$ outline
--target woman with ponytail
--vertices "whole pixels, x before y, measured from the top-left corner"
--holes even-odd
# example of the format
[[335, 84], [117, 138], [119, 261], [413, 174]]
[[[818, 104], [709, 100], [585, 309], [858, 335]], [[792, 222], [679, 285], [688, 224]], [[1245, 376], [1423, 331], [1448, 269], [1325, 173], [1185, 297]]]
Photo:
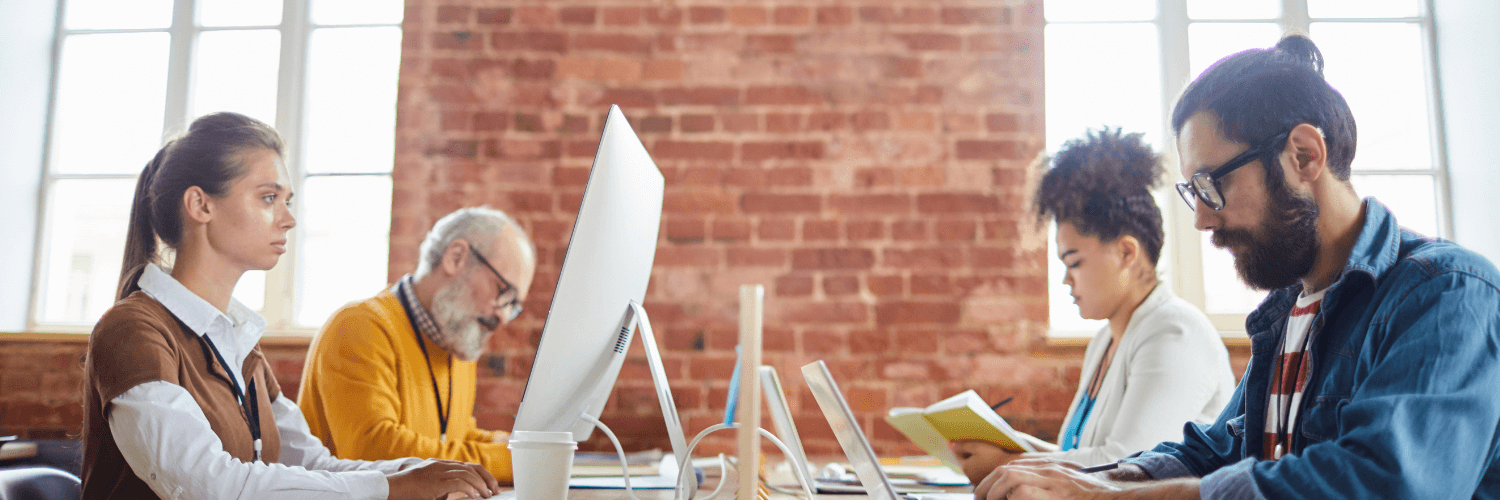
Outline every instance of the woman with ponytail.
[[1205, 314], [1173, 294], [1156, 270], [1164, 238], [1161, 213], [1150, 191], [1164, 174], [1157, 155], [1137, 135], [1106, 129], [1066, 143], [1039, 184], [1034, 201], [1038, 222], [1056, 222], [1058, 258], [1067, 268], [1064, 280], [1083, 318], [1109, 320], [1086, 348], [1078, 390], [1060, 433], [1059, 451], [1035, 454], [1010, 453], [988, 442], [964, 441], [950, 443], [975, 486], [999, 466], [1019, 458], [1047, 458], [1087, 465], [1111, 462], [1180, 436], [1185, 422], [1212, 423], [1232, 394], [1235, 385], [1226, 349]]
[[258, 344], [266, 321], [230, 296], [245, 271], [271, 269], [286, 250], [288, 232], [296, 225], [289, 207], [293, 193], [282, 158], [283, 142], [277, 131], [256, 120], [231, 112], [197, 118], [184, 135], [166, 143], [141, 173], [132, 206], [117, 303], [101, 317], [91, 336], [86, 365], [83, 485], [85, 499], [232, 498], [289, 500], [303, 498], [435, 498], [450, 494], [478, 498], [493, 495], [499, 484], [478, 464], [410, 459], [373, 462], [335, 459], [309, 431], [300, 411], [282, 392]]

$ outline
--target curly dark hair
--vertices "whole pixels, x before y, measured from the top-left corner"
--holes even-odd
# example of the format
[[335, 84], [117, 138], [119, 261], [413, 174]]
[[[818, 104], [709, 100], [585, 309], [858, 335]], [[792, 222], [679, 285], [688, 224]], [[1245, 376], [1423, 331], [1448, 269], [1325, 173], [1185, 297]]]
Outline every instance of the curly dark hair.
[[1150, 191], [1159, 184], [1164, 172], [1159, 156], [1143, 142], [1141, 133], [1123, 134], [1119, 128], [1090, 129], [1083, 138], [1069, 140], [1053, 158], [1050, 168], [1041, 179], [1034, 197], [1034, 208], [1039, 224], [1049, 219], [1072, 224], [1080, 234], [1097, 238], [1106, 242], [1114, 241], [1124, 235], [1131, 235], [1141, 242], [1152, 265], [1157, 265], [1164, 239], [1162, 214]]

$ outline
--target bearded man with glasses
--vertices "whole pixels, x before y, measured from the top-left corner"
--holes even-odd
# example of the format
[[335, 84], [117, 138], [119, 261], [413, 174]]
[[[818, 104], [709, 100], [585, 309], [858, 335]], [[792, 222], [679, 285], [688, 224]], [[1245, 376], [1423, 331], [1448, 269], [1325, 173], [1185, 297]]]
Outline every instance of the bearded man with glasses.
[[339, 458], [414, 457], [459, 460], [481, 464], [501, 482], [511, 482], [512, 472], [506, 432], [480, 430], [473, 415], [476, 396], [477, 362], [495, 329], [519, 316], [536, 267], [536, 250], [520, 226], [503, 212], [484, 207], [460, 209], [438, 220], [421, 244], [417, 269], [371, 299], [349, 304], [335, 313], [311, 342], [297, 400], [313, 434]]
[[976, 487], [977, 499], [1075, 498], [1248, 499], [1271, 498], [1500, 498], [1500, 272], [1486, 259], [1451, 242], [1424, 237], [1399, 227], [1395, 215], [1373, 198], [1360, 199], [1349, 181], [1355, 149], [1355, 122], [1346, 101], [1323, 78], [1323, 56], [1310, 39], [1294, 33], [1269, 49], [1248, 50], [1222, 59], [1197, 78], [1177, 101], [1172, 118], [1184, 181], [1177, 189], [1194, 211], [1195, 227], [1212, 233], [1212, 243], [1230, 251], [1243, 282], [1271, 293], [1245, 320], [1253, 355], [1238, 388], [1214, 424], [1185, 424], [1182, 441], [1162, 443], [1099, 474], [1078, 470], [1081, 464], [1015, 462], [995, 470]]

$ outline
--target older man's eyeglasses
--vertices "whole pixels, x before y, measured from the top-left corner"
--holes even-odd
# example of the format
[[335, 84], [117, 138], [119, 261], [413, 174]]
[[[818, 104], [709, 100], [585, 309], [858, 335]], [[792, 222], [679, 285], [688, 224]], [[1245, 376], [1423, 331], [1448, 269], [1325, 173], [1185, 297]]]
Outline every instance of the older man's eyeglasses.
[[[489, 269], [500, 282], [500, 287], [495, 301], [500, 302], [508, 295], [512, 296], [510, 300], [502, 302], [501, 308], [506, 311], [505, 322], [512, 321], [522, 312], [523, 308], [518, 292], [514, 286], [507, 280], [489, 263], [487, 259], [470, 245], [470, 250], [480, 264]], [[498, 326], [485, 325], [491, 328]]]
[[1187, 182], [1176, 184], [1177, 191], [1190, 208], [1196, 211], [1197, 201], [1201, 200], [1205, 205], [1214, 210], [1221, 210], [1225, 203], [1221, 192], [1219, 179], [1256, 159], [1281, 149], [1290, 131], [1272, 137], [1252, 147], [1211, 171], [1195, 173]]

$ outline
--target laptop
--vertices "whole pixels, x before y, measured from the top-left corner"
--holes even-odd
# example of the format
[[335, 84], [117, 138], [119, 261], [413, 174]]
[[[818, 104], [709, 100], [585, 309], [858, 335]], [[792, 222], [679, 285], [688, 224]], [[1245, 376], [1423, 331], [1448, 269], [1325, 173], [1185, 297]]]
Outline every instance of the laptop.
[[[776, 435], [786, 446], [790, 453], [788, 460], [793, 464], [792, 469], [799, 483], [809, 485], [811, 489], [805, 491], [810, 497], [813, 490], [825, 494], [864, 493], [863, 488], [856, 477], [839, 467], [837, 471], [830, 470], [835, 468], [833, 463], [815, 478], [811, 474], [812, 468], [808, 461], [796, 427], [792, 419], [788, 404], [776, 370], [770, 366], [761, 366], [758, 370], [767, 403], [767, 412], [773, 423]], [[917, 492], [931, 492], [936, 490], [920, 488], [917, 481], [908, 479], [891, 480], [898, 493], [905, 492], [902, 488], [917, 488]]]
[[818, 404], [846, 455], [863, 490], [873, 500], [970, 500], [974, 498], [974, 493], [931, 493], [899, 490], [892, 482], [881, 467], [871, 445], [860, 428], [854, 415], [824, 362], [820, 360], [802, 367], [803, 375]]

